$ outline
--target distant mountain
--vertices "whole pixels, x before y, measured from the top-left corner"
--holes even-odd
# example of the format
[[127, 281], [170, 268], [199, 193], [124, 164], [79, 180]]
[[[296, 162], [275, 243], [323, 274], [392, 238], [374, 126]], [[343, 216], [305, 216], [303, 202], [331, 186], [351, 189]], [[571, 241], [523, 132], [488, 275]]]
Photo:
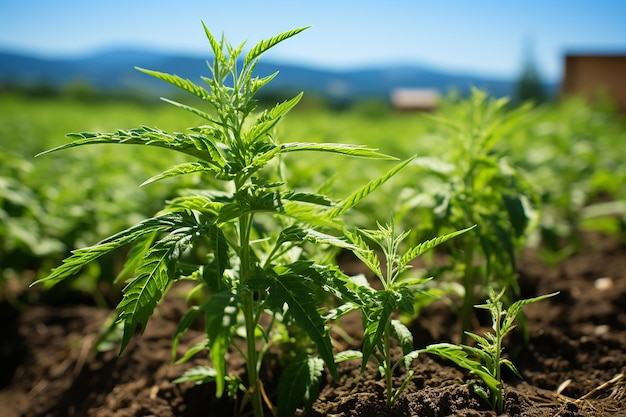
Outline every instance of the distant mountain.
[[[175, 74], [201, 83], [200, 76], [209, 76], [205, 58], [190, 56], [158, 53], [136, 49], [114, 49], [79, 58], [66, 59], [38, 57], [0, 50], [0, 84], [28, 85], [45, 84], [60, 87], [76, 81], [84, 82], [101, 91], [149, 93], [156, 96], [172, 90], [168, 84], [135, 70], [134, 66]], [[366, 96], [388, 96], [395, 88], [424, 88], [435, 89], [443, 94], [453, 89], [464, 95], [472, 86], [482, 88], [497, 96], [513, 95], [516, 80], [503, 80], [469, 74], [438, 71], [419, 66], [385, 66], [342, 71], [325, 70], [263, 60], [256, 66], [256, 74], [263, 76], [279, 70], [279, 75], [263, 91], [303, 91], [338, 98], [356, 98]]]

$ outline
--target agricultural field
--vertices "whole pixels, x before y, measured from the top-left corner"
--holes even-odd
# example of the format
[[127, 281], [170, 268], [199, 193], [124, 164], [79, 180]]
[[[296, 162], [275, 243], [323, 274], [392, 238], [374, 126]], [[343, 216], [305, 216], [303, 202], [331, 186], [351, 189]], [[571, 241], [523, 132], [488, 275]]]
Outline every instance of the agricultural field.
[[[262, 85], [242, 69], [239, 96], [219, 80], [232, 62], [225, 57], [214, 62], [214, 95], [161, 73], [148, 73], [203, 98], [189, 104], [80, 101], [69, 99], [26, 99], [17, 95], [0, 96], [0, 305], [2, 315], [0, 415], [25, 416], [202, 416], [206, 415], [349, 416], [605, 416], [626, 414], [626, 123], [607, 103], [591, 103], [575, 98], [539, 105], [516, 105], [476, 90], [470, 97], [447, 96], [434, 114], [398, 113], [374, 100], [337, 112], [300, 96], [264, 108], [254, 108], [254, 92]], [[271, 42], [245, 56], [250, 66]]]

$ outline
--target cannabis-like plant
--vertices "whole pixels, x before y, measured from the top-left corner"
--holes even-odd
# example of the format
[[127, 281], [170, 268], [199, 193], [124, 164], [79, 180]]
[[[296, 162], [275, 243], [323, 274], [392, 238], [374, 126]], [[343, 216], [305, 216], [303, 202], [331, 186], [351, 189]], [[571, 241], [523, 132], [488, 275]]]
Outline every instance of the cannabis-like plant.
[[[378, 230], [367, 230], [359, 229], [355, 232], [346, 232], [350, 242], [360, 249], [354, 253], [375, 275], [382, 285], [382, 290], [375, 290], [366, 279], [353, 279], [356, 296], [355, 300], [362, 314], [364, 328], [362, 354], [362, 372], [365, 368], [369, 359], [373, 355], [378, 362], [381, 375], [385, 378], [386, 394], [386, 406], [391, 406], [410, 382], [413, 372], [410, 368], [411, 362], [417, 357], [418, 351], [413, 350], [413, 336], [407, 327], [397, 318], [393, 318], [392, 314], [400, 312], [414, 316], [415, 295], [431, 296], [423, 286], [430, 278], [415, 277], [403, 278], [404, 273], [411, 268], [410, 262], [420, 255], [446, 241], [471, 229], [469, 228], [447, 234], [424, 242], [401, 252], [401, 245], [410, 232], [396, 233], [392, 215], [389, 223], [383, 226], [379, 224]], [[409, 375], [398, 388], [394, 387], [393, 380], [394, 370], [403, 363]], [[398, 341], [402, 351], [401, 358], [392, 362], [392, 336]], [[382, 250], [383, 264], [379, 259], [378, 254]]]
[[472, 387], [477, 394], [491, 405], [494, 410], [499, 413], [504, 413], [503, 388], [501, 370], [503, 365], [509, 368], [513, 373], [521, 378], [516, 368], [510, 360], [502, 357], [503, 345], [503, 339], [515, 326], [514, 322], [518, 317], [524, 306], [557, 295], [553, 293], [533, 298], [515, 301], [508, 309], [504, 308], [501, 300], [504, 295], [504, 289], [497, 294], [492, 288], [486, 304], [475, 306], [479, 308], [489, 310], [492, 320], [492, 333], [487, 333], [483, 336], [470, 332], [466, 334], [476, 342], [477, 346], [457, 345], [446, 343], [442, 343], [431, 345], [419, 351], [436, 354], [444, 358], [452, 361], [457, 365], [469, 371], [482, 381], [488, 388], [489, 394], [478, 384], [472, 383]]
[[[516, 261], [518, 252], [537, 223], [540, 201], [534, 188], [522, 171], [517, 168], [507, 156], [505, 140], [520, 123], [528, 108], [523, 106], [512, 110], [506, 108], [508, 100], [490, 98], [484, 91], [474, 90], [470, 97], [446, 106], [438, 114], [430, 116], [443, 131], [442, 141], [448, 141], [445, 154], [427, 161], [416, 160], [415, 164], [429, 175], [434, 184], [426, 189], [417, 185], [422, 197], [421, 201], [429, 201], [430, 205], [422, 211], [423, 219], [433, 219], [422, 223], [428, 227], [432, 227], [436, 235], [475, 224], [476, 230], [459, 238], [450, 245], [452, 265], [455, 277], [459, 275], [463, 292], [459, 313], [464, 331], [472, 329], [473, 307], [477, 300], [487, 296], [487, 289], [493, 287], [497, 289], [510, 288], [510, 295], [517, 295]], [[462, 339], [467, 340], [464, 333]]]
[[[332, 285], [339, 270], [314, 259], [316, 246], [356, 249], [339, 234], [344, 227], [339, 217], [406, 165], [402, 163], [338, 202], [315, 192], [289, 189], [282, 175], [283, 157], [301, 151], [326, 152], [364, 158], [394, 159], [367, 147], [327, 143], [277, 143], [275, 126], [299, 101], [302, 94], [262, 111], [257, 108], [256, 93], [277, 75], [257, 76], [254, 71], [260, 57], [267, 50], [305, 29], [296, 29], [260, 42], [244, 54], [244, 42], [235, 48], [222, 37], [220, 41], [203, 25], [214, 56], [210, 69], [211, 77], [203, 77], [208, 89], [176, 75], [138, 68], [142, 72], [172, 84], [201, 99], [209, 107], [208, 111], [170, 100], [164, 100], [203, 119], [205, 124], [174, 133], [147, 126], [108, 133], [70, 133], [71, 142], [44, 153], [91, 144], [132, 144], [156, 147], [183, 153], [193, 160], [172, 167], [143, 183], [194, 173], [204, 179], [204, 189], [188, 190], [167, 203], [159, 213], [92, 246], [77, 250], [47, 277], [36, 282], [55, 283], [74, 274], [86, 264], [125, 245], [133, 244], [120, 279], [128, 279], [117, 312], [117, 321], [123, 328], [120, 353], [126, 348], [137, 328], [143, 332], [153, 311], [175, 282], [186, 279], [197, 284], [187, 299], [193, 304], [181, 321], [174, 336], [173, 352], [182, 336], [196, 319], [204, 318], [206, 339], [192, 348], [181, 360], [208, 349], [212, 367], [191, 369], [181, 380], [214, 381], [218, 397], [224, 393], [235, 394], [241, 389], [255, 416], [264, 415], [264, 401], [272, 409], [259, 378], [263, 357], [273, 339], [272, 333], [277, 327], [295, 324], [309, 337], [323, 362], [305, 357], [284, 373], [306, 375], [287, 384], [289, 402], [284, 406], [278, 405], [278, 415], [291, 415], [301, 398], [312, 395], [324, 362], [333, 378], [337, 375], [327, 320], [340, 314], [319, 302], [320, 294], [335, 294]], [[226, 356], [229, 351], [241, 353], [247, 364], [247, 381], [240, 381], [226, 373]]]

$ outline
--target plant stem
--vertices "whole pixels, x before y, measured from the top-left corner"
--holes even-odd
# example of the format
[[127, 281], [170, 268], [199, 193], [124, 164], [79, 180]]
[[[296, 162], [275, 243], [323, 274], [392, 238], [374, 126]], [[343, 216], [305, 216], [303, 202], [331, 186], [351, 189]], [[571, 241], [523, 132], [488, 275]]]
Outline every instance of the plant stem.
[[501, 372], [501, 358], [502, 340], [503, 336], [501, 328], [502, 305], [498, 299], [493, 308], [497, 309], [494, 317], [494, 321], [493, 325], [495, 334], [496, 343], [494, 355], [494, 376], [500, 385], [498, 390], [493, 393], [495, 397], [494, 402], [495, 408], [498, 413], [502, 413], [504, 407], [503, 402]]
[[390, 408], [393, 403], [393, 373], [391, 361], [391, 333], [390, 318], [386, 322], [383, 336], [384, 340], [384, 355], [385, 364], [386, 388], [387, 392], [386, 399], [386, 406]]
[[474, 280], [474, 268], [473, 264], [474, 246], [473, 238], [469, 243], [465, 245], [465, 268], [462, 280], [464, 291], [463, 299], [461, 309], [461, 322], [462, 326], [461, 333], [461, 343], [466, 345], [468, 336], [465, 332], [471, 330], [474, 298], [473, 296], [475, 283]]
[[[246, 335], [247, 356], [246, 361], [248, 376], [248, 390], [255, 417], [263, 417], [263, 406], [258, 374], [258, 356], [256, 346], [255, 334], [256, 326], [256, 318], [254, 310], [254, 293], [251, 291], [242, 291], [242, 308], [244, 316]], [[241, 269], [241, 284], [250, 278], [250, 229], [252, 221], [252, 214], [245, 214], [239, 218], [240, 225]]]

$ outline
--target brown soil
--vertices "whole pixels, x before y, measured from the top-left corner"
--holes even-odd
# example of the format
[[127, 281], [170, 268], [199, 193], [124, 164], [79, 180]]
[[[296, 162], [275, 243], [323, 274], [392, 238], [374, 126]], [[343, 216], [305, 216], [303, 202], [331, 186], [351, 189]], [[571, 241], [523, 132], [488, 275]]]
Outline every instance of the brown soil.
[[[189, 367], [206, 363], [201, 357], [183, 365], [170, 365], [171, 336], [185, 306], [179, 295], [172, 293], [158, 309], [142, 337], [137, 337], [120, 358], [115, 350], [96, 354], [92, 348], [99, 332], [110, 311], [86, 305], [30, 307], [19, 313], [5, 303], [0, 311], [0, 387], [0, 416], [47, 417], [93, 416], [102, 417], [148, 416], [163, 417], [233, 416], [236, 405], [225, 399], [215, 399], [213, 385], [175, 384], [170, 382]], [[532, 253], [525, 254], [519, 262], [520, 282], [524, 298], [560, 290], [560, 296], [525, 307], [530, 340], [525, 344], [520, 331], [507, 340], [506, 350], [524, 379], [505, 374], [506, 414], [510, 416], [626, 416], [626, 245], [606, 239], [595, 239], [584, 252], [549, 268]], [[423, 355], [413, 362], [414, 376], [405, 393], [390, 410], [384, 407], [384, 389], [374, 363], [358, 381], [359, 361], [341, 363], [339, 382], [326, 378], [322, 383], [321, 391], [311, 410], [298, 412], [303, 416], [497, 416], [467, 387], [468, 373], [434, 357]], [[414, 334], [416, 348], [438, 341], [454, 341], [459, 334], [456, 318], [442, 302], [427, 307], [410, 327]], [[180, 346], [181, 352], [203, 334], [199, 329], [189, 331]], [[267, 391], [271, 397], [276, 377], [268, 373], [265, 377]], [[358, 318], [344, 323], [349, 332], [351, 325], [360, 326]], [[238, 365], [233, 354], [232, 372], [239, 372]], [[397, 383], [403, 379], [403, 374], [397, 374]]]

